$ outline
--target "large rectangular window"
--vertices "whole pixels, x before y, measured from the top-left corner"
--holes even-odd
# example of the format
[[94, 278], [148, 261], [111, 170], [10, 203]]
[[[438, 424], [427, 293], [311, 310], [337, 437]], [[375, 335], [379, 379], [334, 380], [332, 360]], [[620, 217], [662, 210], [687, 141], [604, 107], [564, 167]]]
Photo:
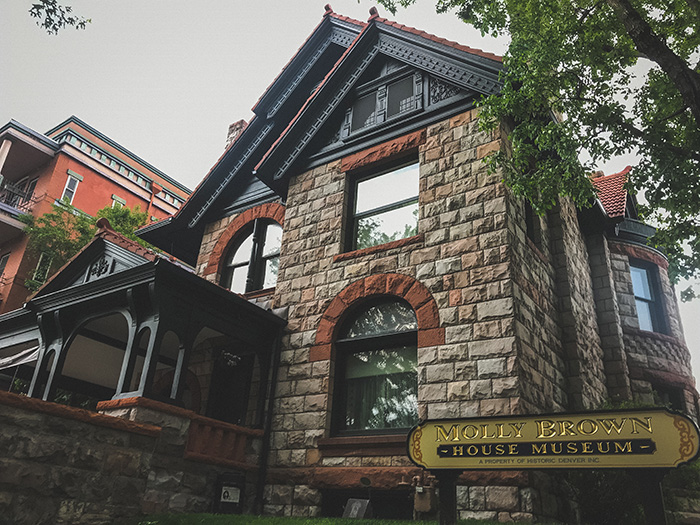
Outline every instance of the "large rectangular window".
[[351, 220], [352, 224], [352, 249], [361, 249], [416, 235], [418, 222], [418, 201], [419, 163], [414, 163], [391, 171], [360, 178], [355, 182], [354, 193], [354, 203]]
[[662, 309], [654, 268], [649, 265], [638, 262], [632, 262], [630, 265], [630, 270], [639, 326], [641, 330], [657, 332], [664, 332], [664, 327]]

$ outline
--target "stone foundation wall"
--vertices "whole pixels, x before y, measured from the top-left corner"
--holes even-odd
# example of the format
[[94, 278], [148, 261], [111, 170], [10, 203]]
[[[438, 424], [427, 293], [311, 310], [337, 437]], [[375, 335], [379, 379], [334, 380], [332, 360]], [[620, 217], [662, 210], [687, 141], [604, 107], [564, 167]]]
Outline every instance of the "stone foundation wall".
[[[184, 451], [188, 433], [189, 419], [151, 411], [150, 415], [142, 415], [151, 422], [136, 422], [3, 392], [0, 396], [0, 522], [16, 525], [61, 524], [110, 524], [121, 518], [160, 512], [212, 512], [215, 507], [217, 477], [240, 470], [184, 459]], [[246, 492], [247, 502], [252, 503], [254, 488], [249, 481]]]

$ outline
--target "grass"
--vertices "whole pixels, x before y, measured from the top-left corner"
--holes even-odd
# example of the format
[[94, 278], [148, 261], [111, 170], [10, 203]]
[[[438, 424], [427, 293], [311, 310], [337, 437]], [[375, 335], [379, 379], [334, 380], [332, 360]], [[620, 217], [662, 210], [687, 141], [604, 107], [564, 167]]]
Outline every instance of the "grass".
[[[123, 525], [416, 525], [415, 521], [369, 519], [316, 518], [300, 518], [241, 515], [188, 514], [167, 514], [134, 519], [123, 523]], [[498, 522], [478, 520], [459, 520], [459, 525], [499, 525]], [[425, 525], [437, 525], [437, 521], [419, 522]]]

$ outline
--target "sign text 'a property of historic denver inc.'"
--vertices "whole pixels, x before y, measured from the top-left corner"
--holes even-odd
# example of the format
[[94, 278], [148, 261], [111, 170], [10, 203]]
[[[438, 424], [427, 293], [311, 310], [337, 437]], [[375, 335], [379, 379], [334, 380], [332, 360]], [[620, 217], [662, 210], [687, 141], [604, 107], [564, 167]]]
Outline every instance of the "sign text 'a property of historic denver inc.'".
[[614, 411], [532, 416], [518, 416], [426, 421], [413, 428], [408, 437], [408, 453], [413, 462], [424, 468], [468, 470], [568, 468], [671, 468], [692, 460], [698, 453], [698, 430], [694, 423], [686, 417], [663, 409], [650, 409], [639, 411]]

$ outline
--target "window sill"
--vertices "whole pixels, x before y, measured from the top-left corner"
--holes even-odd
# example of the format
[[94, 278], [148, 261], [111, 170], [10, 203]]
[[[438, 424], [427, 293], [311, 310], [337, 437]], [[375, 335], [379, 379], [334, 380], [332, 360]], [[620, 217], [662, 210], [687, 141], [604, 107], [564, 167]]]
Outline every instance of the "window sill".
[[318, 447], [324, 456], [328, 457], [351, 456], [394, 456], [407, 454], [407, 434], [401, 432], [400, 434], [382, 435], [346, 436], [340, 437], [322, 438], [318, 440]]
[[240, 294], [243, 297], [247, 299], [253, 299], [271, 295], [275, 292], [275, 287], [272, 287], [264, 289], [251, 291], [246, 293]]
[[389, 250], [423, 242], [424, 238], [423, 234], [419, 234], [414, 236], [401, 239], [387, 243], [339, 254], [333, 257], [333, 262], [338, 262], [376, 253], [384, 252]]
[[649, 331], [626, 326], [623, 329], [623, 334], [631, 336], [643, 337], [656, 340], [665, 343], [669, 343], [679, 345], [686, 348], [688, 346], [681, 340], [673, 336], [661, 332]]

